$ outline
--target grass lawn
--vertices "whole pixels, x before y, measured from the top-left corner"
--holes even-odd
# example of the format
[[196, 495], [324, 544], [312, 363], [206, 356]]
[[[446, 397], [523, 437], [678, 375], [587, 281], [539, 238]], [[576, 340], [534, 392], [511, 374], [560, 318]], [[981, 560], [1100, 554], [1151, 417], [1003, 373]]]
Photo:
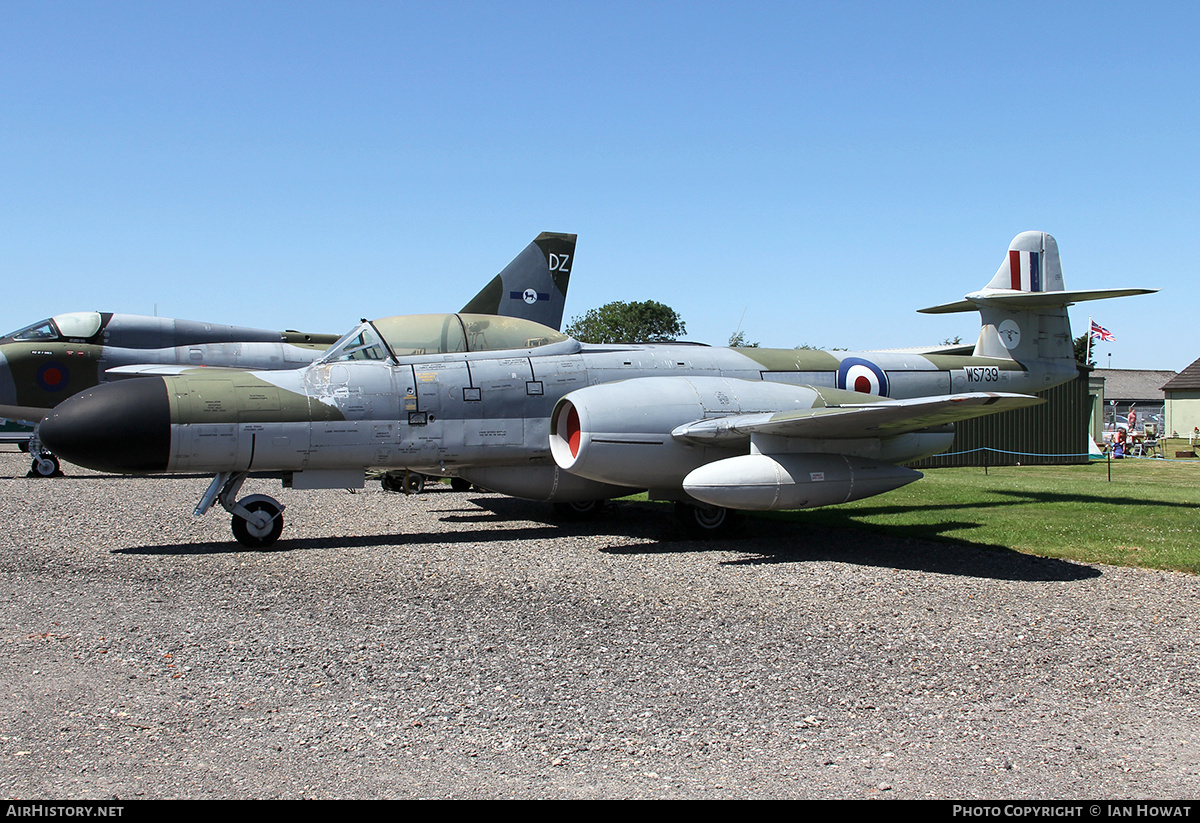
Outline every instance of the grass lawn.
[[1111, 462], [1111, 483], [1105, 461], [1079, 466], [973, 468], [924, 469], [925, 478], [893, 492], [852, 503], [822, 509], [761, 515], [802, 523], [883, 531], [890, 535], [980, 545], [1001, 546], [1034, 555], [1096, 563], [1164, 569], [1200, 573], [1200, 461], [1124, 460]]

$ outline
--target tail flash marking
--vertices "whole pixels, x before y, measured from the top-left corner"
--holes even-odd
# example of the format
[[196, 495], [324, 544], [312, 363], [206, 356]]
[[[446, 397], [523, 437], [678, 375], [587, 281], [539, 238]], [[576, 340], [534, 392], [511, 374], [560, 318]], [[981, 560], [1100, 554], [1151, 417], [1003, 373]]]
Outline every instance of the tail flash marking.
[[1011, 289], [1015, 291], [1036, 292], [1043, 292], [1040, 255], [1038, 252], [1009, 249], [1009, 261]]

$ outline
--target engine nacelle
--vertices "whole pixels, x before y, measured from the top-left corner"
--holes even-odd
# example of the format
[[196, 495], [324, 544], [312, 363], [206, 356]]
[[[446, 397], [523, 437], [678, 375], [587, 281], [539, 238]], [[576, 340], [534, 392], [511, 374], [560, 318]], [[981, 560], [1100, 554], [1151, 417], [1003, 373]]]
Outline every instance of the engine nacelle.
[[814, 389], [802, 386], [714, 377], [671, 377], [640, 378], [588, 387], [566, 394], [556, 405], [551, 418], [550, 448], [557, 466], [573, 474], [596, 481], [630, 487], [654, 489], [678, 489], [684, 478], [699, 466], [744, 452], [748, 444], [731, 444], [727, 447], [697, 444], [671, 437], [673, 428], [704, 418], [752, 413], [803, 410], [823, 403]]
[[923, 476], [920, 472], [905, 467], [833, 454], [750, 454], [725, 459], [702, 466], [689, 473], [683, 482], [683, 489], [691, 496], [706, 503], [727, 508], [749, 510], [789, 510], [810, 508], [852, 501], [883, 493], [910, 483]]
[[464, 469], [459, 472], [461, 477], [486, 489], [513, 497], [532, 500], [568, 503], [610, 499], [636, 493], [642, 489], [618, 486], [597, 482], [573, 475], [552, 465], [539, 466], [511, 467], [485, 467]]

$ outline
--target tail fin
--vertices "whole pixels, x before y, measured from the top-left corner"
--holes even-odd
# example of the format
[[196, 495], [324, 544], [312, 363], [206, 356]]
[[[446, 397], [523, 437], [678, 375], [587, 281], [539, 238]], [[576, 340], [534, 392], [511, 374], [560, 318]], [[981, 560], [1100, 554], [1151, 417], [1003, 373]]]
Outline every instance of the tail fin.
[[1066, 307], [1077, 302], [1131, 295], [1153, 293], [1156, 289], [1065, 290], [1057, 243], [1051, 235], [1038, 231], [1028, 231], [1016, 236], [994, 277], [982, 290], [968, 294], [964, 300], [919, 310], [929, 314], [971, 311], [979, 311], [982, 319], [981, 332], [973, 353], [977, 356], [1012, 359], [1029, 369], [1053, 373], [1074, 370], [1073, 344]]
[[1028, 231], [1017, 235], [1010, 244], [1007, 255], [985, 290], [998, 290], [1034, 293], [1064, 291], [1061, 262], [1056, 241], [1051, 235], [1036, 231]]
[[573, 263], [577, 235], [542, 232], [462, 309], [462, 313], [490, 314], [528, 319], [561, 331], [571, 267]]

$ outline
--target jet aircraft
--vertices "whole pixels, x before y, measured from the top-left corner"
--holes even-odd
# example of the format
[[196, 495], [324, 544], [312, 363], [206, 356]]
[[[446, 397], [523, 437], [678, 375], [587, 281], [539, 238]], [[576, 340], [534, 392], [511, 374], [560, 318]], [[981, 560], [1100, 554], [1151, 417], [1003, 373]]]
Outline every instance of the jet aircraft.
[[98, 386], [60, 405], [42, 424], [43, 440], [68, 460], [102, 471], [126, 473], [214, 473], [194, 512], [199, 517], [217, 503], [231, 513], [233, 533], [247, 547], [271, 546], [283, 530], [282, 504], [267, 495], [236, 496], [249, 475], [278, 476], [290, 488], [362, 487], [365, 468], [401, 469], [457, 477], [507, 495], [586, 507], [592, 502], [647, 489], [652, 499], [675, 500], [679, 514], [697, 529], [725, 529], [738, 511], [802, 509], [856, 500], [900, 487], [922, 476], [901, 464], [946, 450], [954, 439], [952, 422], [1043, 402], [1029, 394], [1067, 381], [1077, 374], [1066, 306], [1075, 302], [1151, 292], [1146, 289], [1065, 291], [1056, 241], [1044, 232], [1024, 232], [1013, 240], [995, 276], [983, 289], [927, 312], [979, 311], [982, 322], [978, 340], [967, 353], [829, 352], [671, 344], [587, 345], [529, 320], [467, 313], [392, 317], [359, 324], [312, 365], [292, 371], [185, 370], [178, 374]]
[[[85, 389], [118, 379], [151, 374], [168, 374], [203, 366], [260, 370], [295, 369], [319, 359], [339, 335], [273, 331], [166, 318], [102, 312], [71, 312], [45, 319], [0, 338], [0, 417], [33, 425], [61, 401]], [[464, 312], [520, 317], [560, 329], [576, 241], [576, 234], [541, 233], [464, 307]], [[58, 460], [27, 430], [0, 433], [0, 441], [31, 443], [33, 458], [30, 476], [50, 476], [61, 473]]]

